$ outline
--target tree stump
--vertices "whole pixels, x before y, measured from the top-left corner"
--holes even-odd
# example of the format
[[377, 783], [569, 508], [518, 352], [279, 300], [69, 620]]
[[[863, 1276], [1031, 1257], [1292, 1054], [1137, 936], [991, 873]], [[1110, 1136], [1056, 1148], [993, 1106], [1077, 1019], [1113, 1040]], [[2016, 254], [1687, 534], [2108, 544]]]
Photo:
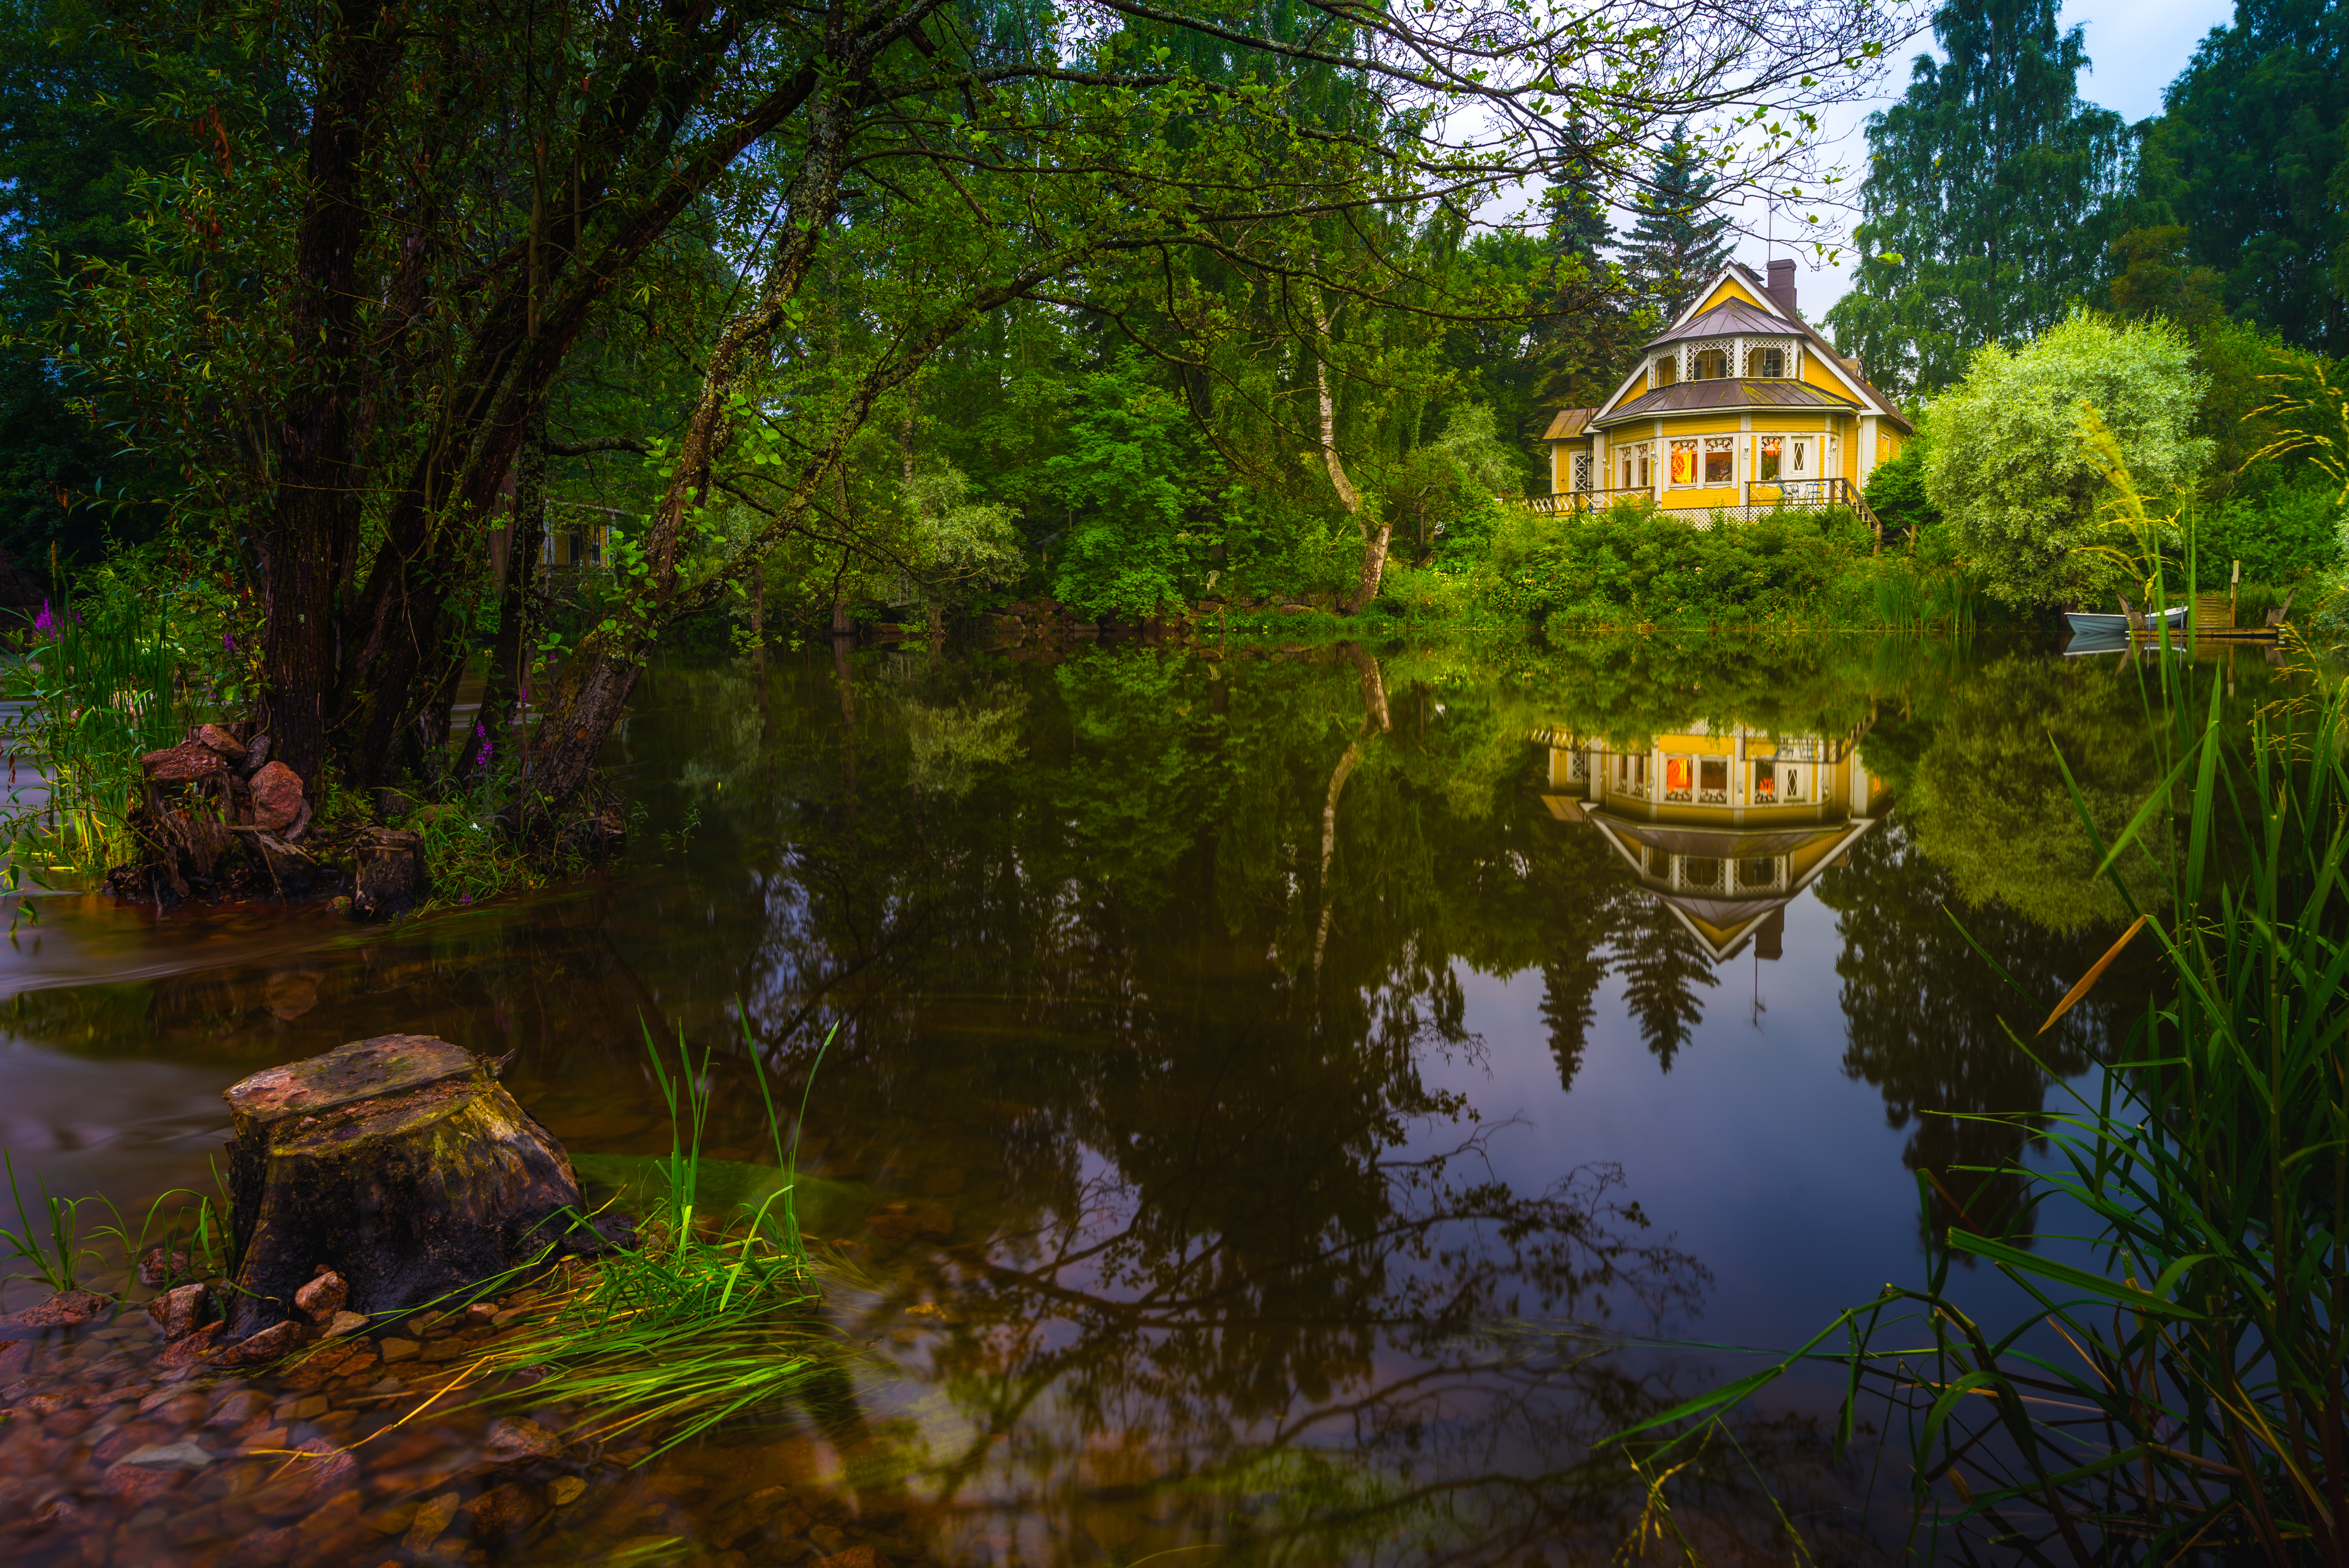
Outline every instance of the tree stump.
[[492, 1065], [438, 1037], [394, 1034], [347, 1044], [321, 1056], [257, 1073], [226, 1090], [237, 1136], [230, 1145], [233, 1213], [230, 1302], [224, 1344], [298, 1317], [295, 1297], [323, 1265], [348, 1283], [348, 1308], [373, 1315], [463, 1300], [470, 1287], [539, 1259], [602, 1250], [607, 1242], [586, 1225], [578, 1182], [565, 1150], [496, 1081]]

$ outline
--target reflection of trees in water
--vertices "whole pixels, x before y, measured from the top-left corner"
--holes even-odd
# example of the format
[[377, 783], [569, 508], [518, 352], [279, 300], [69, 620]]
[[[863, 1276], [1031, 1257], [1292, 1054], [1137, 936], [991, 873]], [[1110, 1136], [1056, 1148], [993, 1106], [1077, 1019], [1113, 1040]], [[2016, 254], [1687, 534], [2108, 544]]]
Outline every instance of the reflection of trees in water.
[[[1816, 884], [1820, 901], [1836, 911], [1844, 950], [1837, 965], [1848, 1039], [1844, 1070], [1882, 1090], [1890, 1126], [1913, 1128], [1903, 1162], [1935, 1178], [1930, 1233], [1939, 1235], [1966, 1210], [1975, 1227], [1995, 1233], [2011, 1223], [2029, 1227], [2015, 1178], [1964, 1168], [2009, 1166], [2023, 1154], [2023, 1134], [2011, 1123], [1970, 1119], [1979, 1115], [2037, 1111], [2051, 1080], [2005, 1030], [2002, 1018], [2059, 1075], [2076, 1075], [2127, 1023], [2154, 982], [2151, 943], [2131, 947], [2069, 1016], [2069, 1027], [2033, 1038], [2032, 1033], [2053, 1005], [2120, 934], [2118, 924], [2096, 924], [2056, 934], [1999, 903], [1970, 907], [1959, 899], [1957, 879], [1921, 851], [1913, 827], [1898, 813], [1862, 841]], [[2023, 989], [2020, 993], [2002, 981], [1983, 952]]]
[[[1045, 1534], [1039, 1554], [1252, 1538], [1312, 1556], [1495, 1561], [1537, 1542], [1601, 1553], [1623, 1540], [1640, 1501], [1621, 1459], [1591, 1445], [1674, 1397], [1668, 1374], [1605, 1356], [1514, 1357], [1461, 1332], [1475, 1323], [1546, 1314], [1649, 1326], [1686, 1316], [1706, 1283], [1701, 1264], [1652, 1239], [1611, 1171], [1580, 1171], [1545, 1191], [1521, 1191], [1490, 1174], [1483, 1130], [1425, 1073], [1433, 1057], [1479, 1048], [1464, 1029], [1459, 962], [1514, 970], [1537, 960], [1557, 906], [1547, 836], [1489, 800], [1470, 819], [1426, 783], [1459, 735], [1336, 659], [1217, 672], [1197, 663], [1126, 656], [1029, 672], [1015, 698], [961, 667], [858, 684], [859, 811], [848, 814], [834, 741], [816, 724], [782, 725], [774, 794], [712, 830], [785, 843], [780, 863], [736, 879], [760, 913], [753, 951], [703, 963], [740, 965], [753, 1026], [792, 1078], [832, 1024], [843, 1026], [816, 1083], [814, 1125], [835, 1168], [891, 1171], [910, 1187], [944, 1165], [985, 1162], [985, 1198], [962, 1206], [962, 1242], [919, 1264], [885, 1258], [874, 1267], [888, 1302], [935, 1296], [957, 1320], [924, 1346], [920, 1378], [947, 1392], [968, 1442], [930, 1466], [949, 1511]], [[938, 711], [1024, 711], [1023, 746], [973, 758], [947, 792], [926, 789], [920, 733]], [[1654, 940], [1615, 868], [1592, 864], [1627, 974]], [[1667, 1057], [1693, 1017], [1685, 977], [1651, 966], [1653, 1036]], [[1758, 1493], [1723, 1493], [1718, 1514], [1768, 1530]], [[1103, 1515], [1142, 1497], [1133, 1540], [1105, 1543]], [[1816, 1457], [1793, 1436], [1763, 1441], [1768, 1463], [1809, 1464]]]
[[1659, 898], [1640, 885], [1597, 832], [1561, 826], [1546, 837], [1537, 872], [1549, 896], [1548, 950], [1541, 964], [1545, 987], [1542, 1013], [1563, 1088], [1570, 1089], [1585, 1052], [1599, 991], [1611, 974], [1622, 976], [1625, 1005], [1662, 1070], [1669, 1071], [1703, 1015], [1698, 987], [1716, 985], [1713, 962]]

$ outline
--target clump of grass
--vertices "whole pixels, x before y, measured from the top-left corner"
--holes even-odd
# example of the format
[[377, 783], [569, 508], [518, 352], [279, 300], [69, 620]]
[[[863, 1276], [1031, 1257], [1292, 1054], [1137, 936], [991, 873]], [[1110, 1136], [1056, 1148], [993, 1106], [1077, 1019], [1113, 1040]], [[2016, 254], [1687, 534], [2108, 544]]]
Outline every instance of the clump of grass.
[[698, 1063], [680, 1037], [673, 1069], [647, 1032], [647, 1048], [672, 1123], [671, 1148], [634, 1244], [574, 1273], [556, 1290], [541, 1326], [499, 1344], [477, 1370], [481, 1377], [523, 1373], [533, 1407], [568, 1406], [579, 1412], [566, 1437], [608, 1442], [639, 1433], [658, 1435], [646, 1460], [723, 1422], [802, 1390], [837, 1368], [837, 1349], [822, 1333], [813, 1314], [820, 1295], [794, 1203], [797, 1124], [788, 1146], [755, 1049], [749, 1050], [782, 1181], [763, 1201], [713, 1214], [696, 1202], [701, 1142], [711, 1104], [707, 1048]]
[[[112, 1215], [112, 1222], [89, 1228], [88, 1236], [109, 1240], [120, 1250], [127, 1274], [135, 1270], [151, 1239], [160, 1239], [165, 1254], [181, 1252], [190, 1259], [189, 1277], [203, 1277], [222, 1272], [228, 1233], [224, 1184], [217, 1209], [212, 1198], [178, 1188], [153, 1200], [135, 1233], [118, 1206], [103, 1194], [71, 1200], [54, 1196], [37, 1173], [38, 1204], [30, 1206], [7, 1151], [0, 1152], [17, 1219], [17, 1229], [0, 1228], [0, 1242], [12, 1260], [31, 1264], [29, 1272], [5, 1277], [33, 1279], [56, 1293], [86, 1288], [88, 1270], [110, 1254], [84, 1242], [83, 1209], [96, 1203]], [[177, 1273], [167, 1268], [167, 1283], [177, 1283]], [[195, 1198], [194, 1205], [173, 1201]]]

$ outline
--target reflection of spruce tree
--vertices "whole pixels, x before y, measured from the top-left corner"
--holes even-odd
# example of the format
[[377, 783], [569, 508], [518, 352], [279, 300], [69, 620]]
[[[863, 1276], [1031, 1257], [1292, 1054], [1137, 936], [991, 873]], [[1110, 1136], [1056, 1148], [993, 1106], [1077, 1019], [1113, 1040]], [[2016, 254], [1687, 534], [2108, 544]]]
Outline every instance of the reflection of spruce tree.
[[1554, 828], [1545, 836], [1541, 879], [1548, 891], [1549, 954], [1541, 964], [1545, 990], [1541, 1009], [1563, 1090], [1570, 1090], [1587, 1047], [1588, 1028], [1596, 1017], [1596, 995], [1610, 972], [1612, 954], [1624, 929], [1628, 909], [1649, 899], [1599, 835], [1587, 829]]
[[1716, 985], [1711, 960], [1660, 899], [1644, 895], [1629, 901], [1610, 949], [1614, 965], [1623, 975], [1626, 1006], [1639, 1023], [1643, 1040], [1667, 1073], [1678, 1050], [1688, 1043], [1703, 1012], [1695, 987]]
[[[2110, 944], [2118, 929], [2101, 926], [2054, 935], [1998, 905], [1963, 906], [1949, 874], [1920, 853], [1905, 821], [1896, 817], [1855, 845], [1851, 853], [1816, 884], [1820, 901], [1837, 911], [1844, 948], [1838, 965], [1847, 1030], [1845, 1072], [1880, 1088], [1893, 1128], [1914, 1126], [1903, 1160], [1909, 1169], [1929, 1171], [1939, 1181], [1928, 1223], [1934, 1237], [1961, 1218], [1950, 1205], [1954, 1198], [1977, 1229], [2030, 1231], [2015, 1179], [1963, 1168], [2009, 1166], [2021, 1155], [2023, 1138], [2013, 1125], [1960, 1119], [1987, 1113], [2039, 1111], [2049, 1080], [2002, 1027], [2002, 1016], [2027, 1039], [2038, 1022], [2029, 1015], [2051, 1004]], [[2076, 1074], [2143, 1003], [2154, 948], [2147, 944], [2130, 949], [2070, 1016], [2071, 1027], [2033, 1040], [2033, 1048], [2059, 1074]], [[2022, 985], [2037, 1003], [2008, 987], [1969, 944], [1967, 933]]]

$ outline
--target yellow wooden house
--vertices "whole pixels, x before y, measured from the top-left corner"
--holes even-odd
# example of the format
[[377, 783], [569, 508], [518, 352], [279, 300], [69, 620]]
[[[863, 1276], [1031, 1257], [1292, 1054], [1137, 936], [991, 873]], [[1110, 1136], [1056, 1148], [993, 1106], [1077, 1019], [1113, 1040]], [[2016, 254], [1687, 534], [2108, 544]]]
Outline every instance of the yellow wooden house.
[[1629, 748], [1551, 729], [1530, 737], [1548, 752], [1544, 805], [1559, 820], [1590, 825], [1717, 961], [1732, 956], [1760, 934], [1777, 929], [1786, 905], [1878, 823], [1889, 801], [1887, 786], [1866, 768], [1854, 736], [1775, 735], [1740, 726], [1714, 727], [1700, 722], [1681, 732], [1656, 736], [1645, 748]]
[[1642, 496], [1667, 509], [1743, 515], [1782, 504], [1854, 504], [1874, 467], [1896, 455], [1914, 432], [1910, 422], [1795, 312], [1795, 263], [1773, 261], [1768, 283], [1740, 263], [1728, 263], [1661, 334], [1644, 347], [1640, 364], [1601, 407], [1559, 410], [1547, 428], [1553, 494], [1534, 502], [1538, 510], [1583, 510]]

